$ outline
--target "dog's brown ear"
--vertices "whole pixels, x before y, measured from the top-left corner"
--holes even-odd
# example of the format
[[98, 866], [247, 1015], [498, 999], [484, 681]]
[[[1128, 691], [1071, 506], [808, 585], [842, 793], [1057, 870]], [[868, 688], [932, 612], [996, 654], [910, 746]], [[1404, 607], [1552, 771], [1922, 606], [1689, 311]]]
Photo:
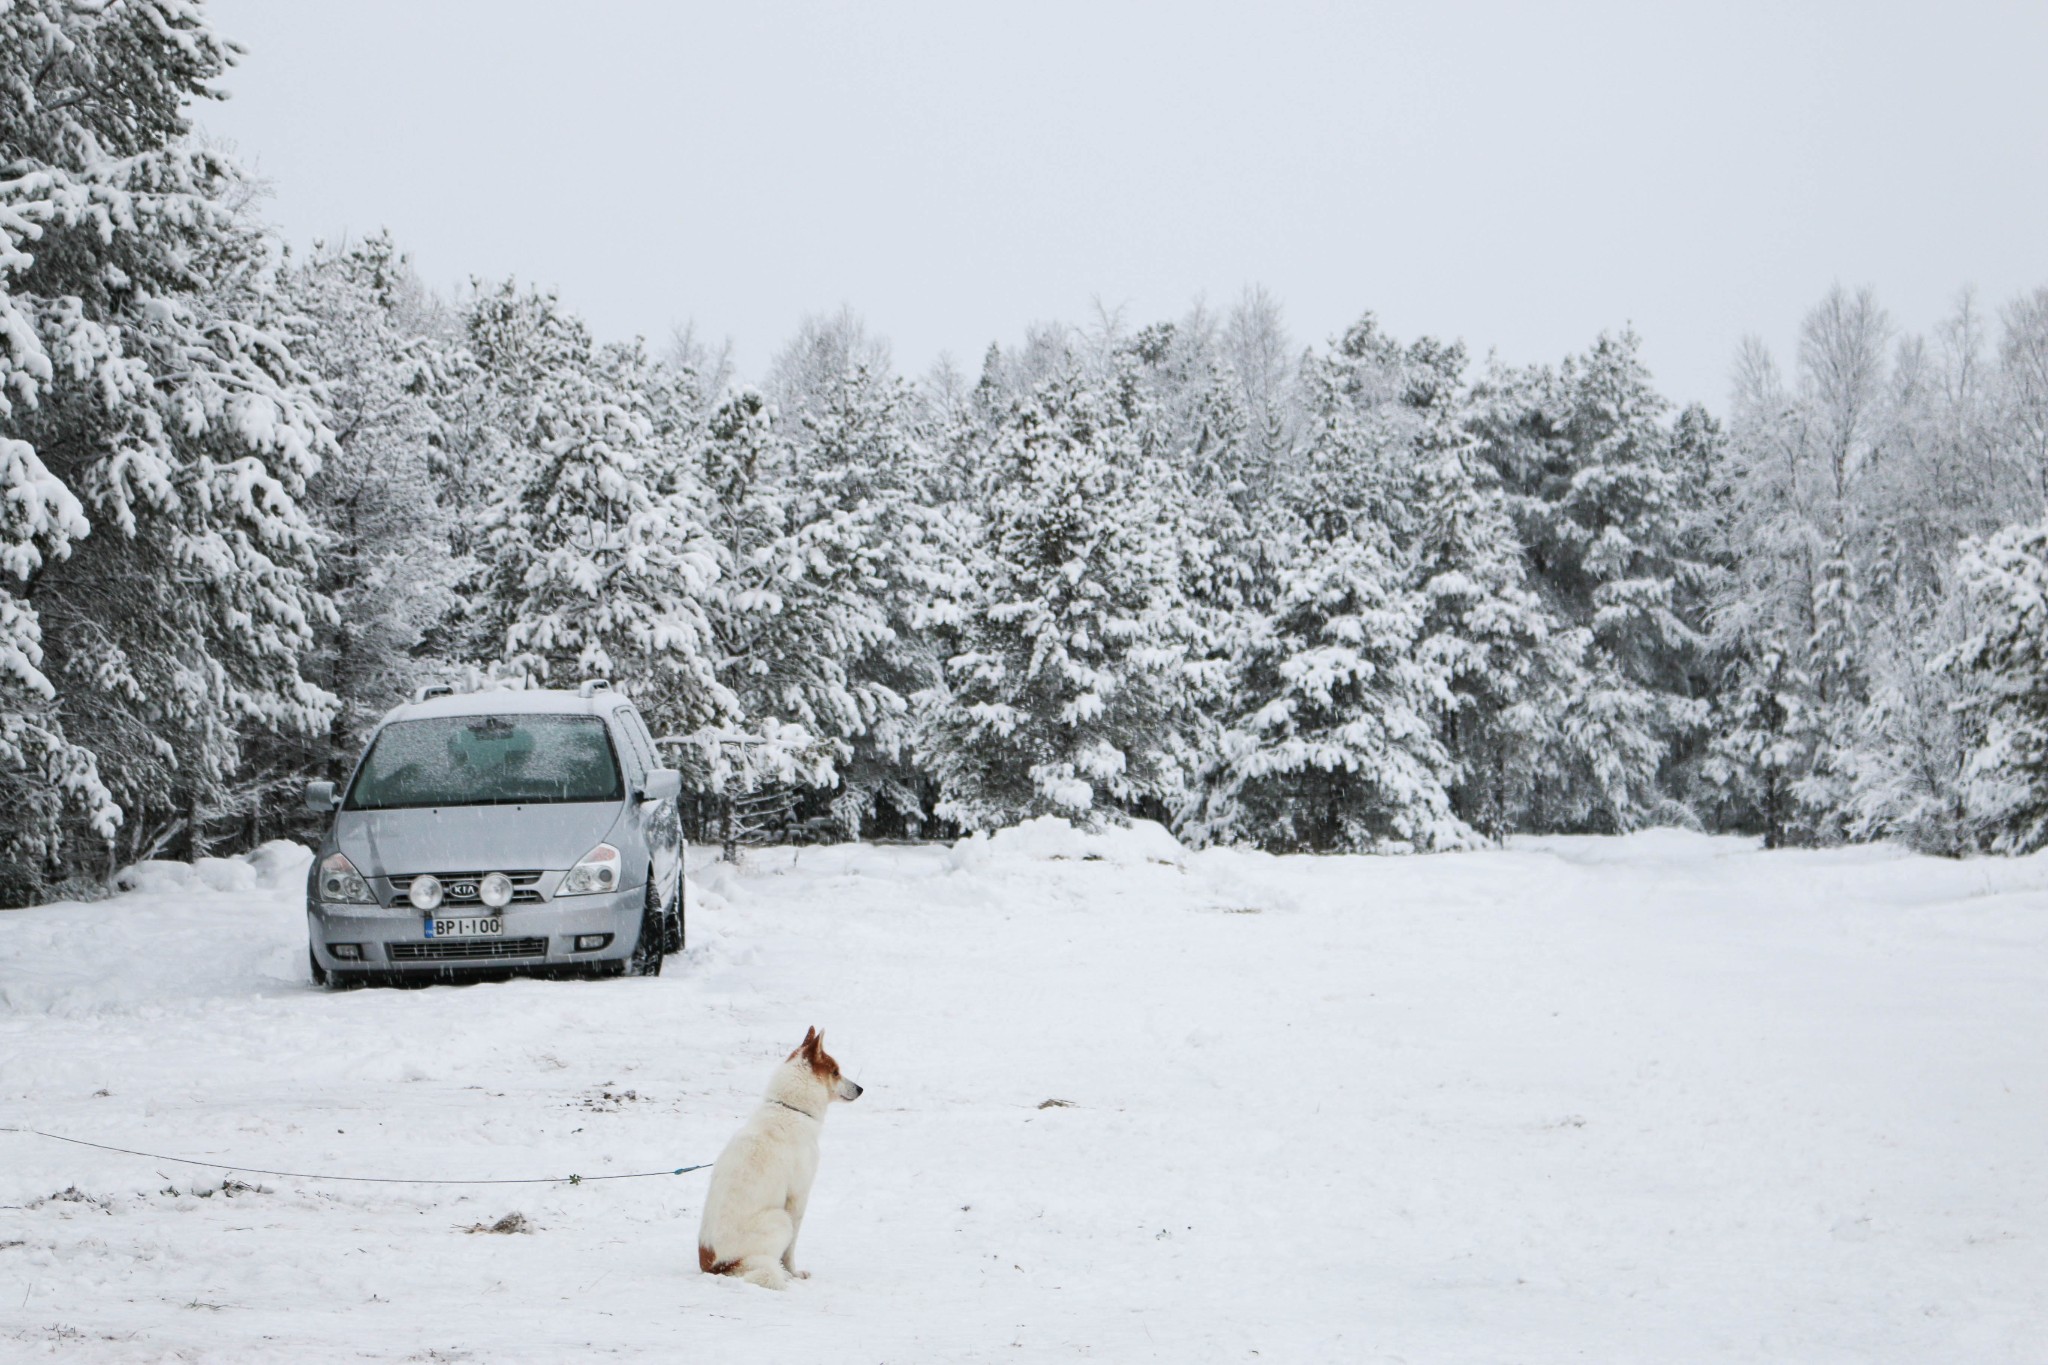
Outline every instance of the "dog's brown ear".
[[800, 1047], [799, 1051], [806, 1055], [814, 1055], [821, 1041], [821, 1037], [815, 1027], [815, 1025], [807, 1028], [806, 1036]]

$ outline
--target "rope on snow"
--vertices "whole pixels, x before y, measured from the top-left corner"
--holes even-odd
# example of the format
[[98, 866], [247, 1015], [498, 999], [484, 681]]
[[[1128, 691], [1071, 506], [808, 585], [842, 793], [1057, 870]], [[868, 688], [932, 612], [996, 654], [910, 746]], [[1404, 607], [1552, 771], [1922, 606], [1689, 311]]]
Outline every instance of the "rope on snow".
[[423, 1179], [379, 1176], [341, 1175], [274, 1170], [140, 1151], [37, 1130], [17, 1128], [8, 1130], [100, 1150], [234, 1173], [266, 1175], [280, 1178], [368, 1183], [389, 1183], [415, 1185], [502, 1185], [563, 1183], [574, 1185], [597, 1181], [679, 1175], [708, 1168], [714, 1163], [703, 1163], [667, 1170], [585, 1176], [574, 1174], [557, 1177], [476, 1179]]

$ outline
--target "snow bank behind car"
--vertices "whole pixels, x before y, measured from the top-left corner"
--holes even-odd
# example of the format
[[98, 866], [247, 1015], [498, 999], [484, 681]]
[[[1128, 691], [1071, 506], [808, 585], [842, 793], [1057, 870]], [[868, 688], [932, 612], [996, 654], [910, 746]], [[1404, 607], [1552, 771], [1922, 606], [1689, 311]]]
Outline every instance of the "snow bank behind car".
[[1130, 867], [1154, 863], [1183, 866], [1187, 851], [1164, 826], [1150, 820], [1135, 820], [1126, 826], [1110, 825], [1096, 831], [1081, 829], [1065, 818], [1047, 815], [988, 834], [977, 833], [957, 842], [952, 851], [954, 868], [971, 871], [1004, 859], [1099, 861]]
[[159, 859], [146, 860], [121, 869], [114, 878], [114, 885], [122, 892], [154, 895], [199, 890], [234, 892], [291, 887], [303, 882], [313, 853], [306, 847], [290, 840], [270, 840], [242, 857], [203, 857], [191, 863]]

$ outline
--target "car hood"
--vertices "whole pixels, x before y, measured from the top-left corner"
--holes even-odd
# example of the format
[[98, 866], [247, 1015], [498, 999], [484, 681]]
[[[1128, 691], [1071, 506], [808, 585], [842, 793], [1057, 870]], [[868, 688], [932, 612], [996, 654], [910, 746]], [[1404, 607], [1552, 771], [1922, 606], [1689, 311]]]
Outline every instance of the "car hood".
[[618, 802], [602, 802], [338, 812], [335, 828], [336, 844], [365, 876], [400, 876], [426, 872], [514, 870], [561, 870], [569, 868], [612, 830], [622, 808]]

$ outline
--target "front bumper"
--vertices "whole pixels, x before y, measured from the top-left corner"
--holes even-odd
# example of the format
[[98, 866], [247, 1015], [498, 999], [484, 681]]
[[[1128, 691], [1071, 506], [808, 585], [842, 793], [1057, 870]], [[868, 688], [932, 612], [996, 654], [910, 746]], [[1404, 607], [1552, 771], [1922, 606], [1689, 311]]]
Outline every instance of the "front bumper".
[[[437, 916], [494, 914], [503, 920], [503, 935], [474, 939], [430, 939], [425, 932], [427, 915], [406, 902], [391, 906], [309, 904], [307, 912], [309, 942], [315, 960], [327, 971], [341, 973], [446, 975], [468, 971], [503, 971], [529, 968], [590, 966], [624, 961], [636, 945], [645, 906], [645, 887], [632, 887], [615, 893], [565, 897], [538, 903], [513, 903], [494, 913], [479, 905], [447, 906]], [[608, 944], [594, 951], [575, 951], [578, 935], [611, 935]], [[342, 959], [329, 950], [332, 944], [357, 944], [361, 958]]]

